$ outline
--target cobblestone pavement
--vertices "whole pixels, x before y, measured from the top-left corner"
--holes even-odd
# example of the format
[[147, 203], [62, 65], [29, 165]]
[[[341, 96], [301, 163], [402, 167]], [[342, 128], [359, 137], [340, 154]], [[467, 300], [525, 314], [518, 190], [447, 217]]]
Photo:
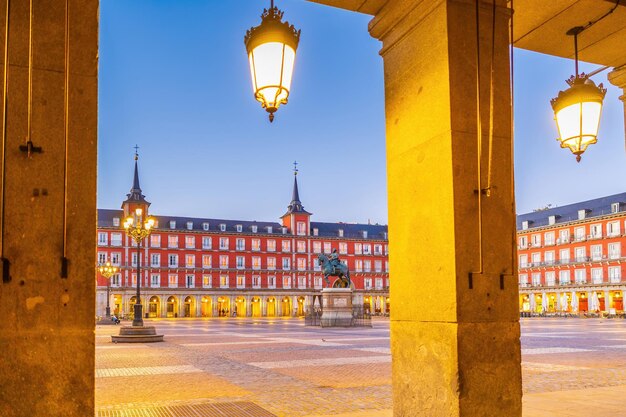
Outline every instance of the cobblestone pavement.
[[[388, 320], [373, 320], [373, 328], [341, 329], [323, 329], [305, 326], [301, 319], [241, 319], [206, 319], [149, 320], [147, 324], [155, 325], [159, 333], [165, 334], [165, 342], [150, 344], [112, 344], [110, 335], [119, 333], [118, 326], [99, 326], [96, 330], [96, 407], [98, 417], [147, 416], [183, 416], [260, 417], [273, 416], [316, 417], [326, 416], [345, 417], [391, 417], [391, 375]], [[626, 320], [544, 318], [522, 320], [522, 356], [524, 403], [524, 417], [576, 416], [613, 417], [626, 416], [626, 407], [623, 398], [626, 393]]]

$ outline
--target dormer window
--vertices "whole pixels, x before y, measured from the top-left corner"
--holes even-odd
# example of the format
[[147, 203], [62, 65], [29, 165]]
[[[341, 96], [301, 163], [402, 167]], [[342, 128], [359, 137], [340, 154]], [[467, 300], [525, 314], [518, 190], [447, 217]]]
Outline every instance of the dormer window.
[[283, 225], [282, 230], [282, 234], [286, 234], [287, 232], [287, 227], [284, 227]]
[[120, 223], [120, 221], [119, 217], [114, 217], [113, 220], [113, 226], [118, 227], [119, 227]]
[[362, 236], [365, 240], [368, 236], [368, 232], [364, 230], [363, 232], [362, 230]]
[[273, 232], [273, 227], [271, 226], [267, 226], [267, 233], [270, 234]]
[[170, 229], [175, 229], [176, 227], [176, 221], [173, 221], [173, 220], [169, 222], [169, 225]]
[[578, 210], [578, 219], [581, 220], [585, 219], [588, 210], [582, 209], [583, 210]]
[[252, 233], [257, 233], [257, 225], [252, 225], [251, 228]]
[[527, 230], [529, 225], [529, 222], [527, 221], [523, 221], [522, 224], [522, 230]]
[[187, 224], [186, 225], [188, 230], [192, 230], [193, 228], [193, 222], [187, 222]]
[[242, 225], [238, 224], [237, 226], [236, 224], [236, 231], [238, 232], [242, 232]]
[[343, 237], [344, 235], [344, 231], [343, 229], [339, 229], [338, 231], [338, 235], [339, 237]]
[[388, 232], [383, 232], [383, 237], [386, 241], [388, 238]]
[[550, 225], [554, 225], [556, 222], [556, 216], [554, 215], [552, 215], [548, 217], [549, 226]]
[[203, 230], [208, 231], [209, 229], [209, 224], [208, 222], [204, 222], [202, 226], [203, 228]]
[[219, 227], [220, 227], [220, 231], [224, 232], [225, 230], [226, 232], [226, 224], [220, 224]]
[[319, 235], [319, 231], [318, 228], [313, 228], [313, 234], [314, 236], [318, 236]]
[[612, 203], [611, 206], [611, 212], [614, 213], [618, 213], [620, 210], [620, 203]]

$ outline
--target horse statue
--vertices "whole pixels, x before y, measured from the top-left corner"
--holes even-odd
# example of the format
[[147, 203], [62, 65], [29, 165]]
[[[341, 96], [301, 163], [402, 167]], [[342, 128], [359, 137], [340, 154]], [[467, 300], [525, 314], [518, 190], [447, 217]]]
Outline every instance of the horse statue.
[[340, 279], [332, 286], [342, 288], [348, 288], [351, 286], [351, 282], [348, 267], [340, 262], [334, 265], [325, 254], [318, 254], [318, 263], [322, 268], [323, 275], [328, 288], [330, 285], [329, 276], [335, 276]]

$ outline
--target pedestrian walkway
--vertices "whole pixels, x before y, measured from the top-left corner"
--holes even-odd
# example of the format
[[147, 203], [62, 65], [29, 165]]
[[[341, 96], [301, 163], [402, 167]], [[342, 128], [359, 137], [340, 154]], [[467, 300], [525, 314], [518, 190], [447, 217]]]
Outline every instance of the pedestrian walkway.
[[[98, 417], [147, 416], [188, 417], [192, 416], [249, 417], [283, 416], [306, 417], [392, 417], [391, 362], [389, 343], [389, 321], [385, 319], [374, 320], [372, 328], [344, 329], [324, 329], [304, 326], [302, 319], [242, 319], [196, 319], [150, 320], [166, 336], [163, 343], [125, 345], [111, 343], [110, 335], [119, 330], [114, 326], [99, 326], [96, 331], [96, 408]], [[522, 353], [524, 417], [579, 417], [626, 416], [622, 395], [626, 390], [626, 321], [594, 319], [523, 319], [522, 324]]]

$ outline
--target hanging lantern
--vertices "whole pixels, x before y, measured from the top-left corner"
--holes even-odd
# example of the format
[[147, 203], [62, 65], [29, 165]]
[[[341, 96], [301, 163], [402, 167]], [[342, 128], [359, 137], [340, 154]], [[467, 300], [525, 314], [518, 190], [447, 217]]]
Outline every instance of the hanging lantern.
[[588, 146], [597, 142], [597, 138], [603, 101], [606, 91], [602, 84], [596, 86], [594, 82], [583, 75], [572, 77], [567, 82], [571, 87], [564, 91], [560, 91], [557, 97], [551, 100], [559, 135], [558, 140], [563, 148], [569, 148], [579, 162], [581, 158], [581, 154], [585, 152]]
[[245, 36], [244, 41], [248, 55], [255, 99], [268, 111], [270, 123], [274, 118], [274, 114], [280, 105], [287, 103], [291, 84], [296, 52], [300, 36], [300, 30], [296, 30], [294, 26], [282, 21], [283, 12], [275, 8], [272, 0], [270, 8], [263, 11], [261, 24], [248, 30]]
[[551, 100], [559, 135], [558, 140], [562, 148], [569, 148], [576, 157], [577, 162], [580, 162], [582, 153], [584, 153], [588, 146], [597, 142], [597, 138], [603, 101], [606, 91], [602, 84], [596, 85], [585, 73], [579, 74], [578, 67], [578, 51], [577, 36], [586, 28], [582, 27], [576, 27], [568, 30], [567, 35], [574, 36], [575, 62], [575, 75], [566, 81], [570, 87], [566, 90], [558, 93], [557, 97]]

